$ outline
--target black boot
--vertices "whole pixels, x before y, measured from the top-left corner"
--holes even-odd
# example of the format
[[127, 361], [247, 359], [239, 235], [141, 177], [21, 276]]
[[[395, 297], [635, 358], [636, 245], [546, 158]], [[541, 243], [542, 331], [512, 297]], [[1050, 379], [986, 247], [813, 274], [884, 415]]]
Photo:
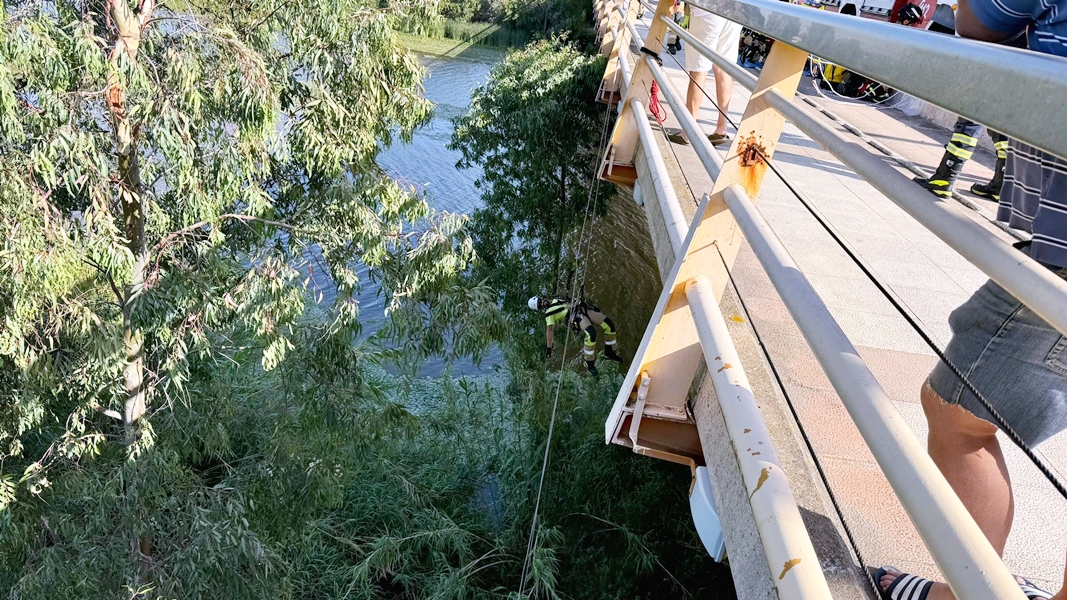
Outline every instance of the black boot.
[[954, 183], [961, 173], [965, 161], [947, 152], [943, 156], [942, 160], [936, 171], [930, 178], [926, 179], [919, 177], [913, 178], [913, 181], [932, 192], [936, 195], [942, 197], [950, 197]]
[[586, 361], [587, 367], [591, 375], [595, 377], [598, 376], [598, 371], [594, 361]]
[[615, 352], [615, 345], [605, 345], [604, 355], [607, 359], [621, 364], [623, 361], [621, 357]]
[[999, 202], [1000, 198], [1000, 193], [1003, 182], [1003, 175], [1005, 163], [1005, 159], [998, 157], [995, 167], [994, 177], [986, 184], [973, 184], [970, 189], [971, 193], [982, 198], [988, 198], [993, 200]]

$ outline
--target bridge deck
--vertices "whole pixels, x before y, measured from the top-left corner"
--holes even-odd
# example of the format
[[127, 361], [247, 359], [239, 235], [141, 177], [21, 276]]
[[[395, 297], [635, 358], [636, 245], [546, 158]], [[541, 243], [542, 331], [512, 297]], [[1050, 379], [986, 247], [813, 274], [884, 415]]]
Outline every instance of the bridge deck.
[[[868, 564], [888, 564], [935, 579], [940, 574], [841, 403], [747, 244], [742, 250], [734, 270], [740, 292], [797, 408], [803, 423]], [[984, 275], [857, 175], [788, 123], [774, 159], [778, 166], [852, 244], [944, 345], [949, 339], [948, 314], [987, 279]], [[776, 176], [769, 174], [756, 202], [920, 439], [926, 439], [926, 424], [919, 401], [919, 389], [937, 358]], [[1067, 504], [1005, 437], [1002, 441], [1015, 488], [1016, 516], [1005, 559], [1010, 569], [1055, 592], [1060, 586], [1067, 548]], [[948, 132], [892, 109], [820, 98], [807, 81], [801, 87], [823, 106], [931, 172], [940, 158]], [[711, 189], [711, 182], [691, 148], [658, 141], [670, 171], [680, 166], [692, 188], [692, 195], [681, 180], [674, 181], [683, 210], [690, 219], [700, 196]], [[994, 156], [981, 148], [967, 167], [956, 189], [965, 191], [972, 182], [989, 180]], [[1067, 436], [1061, 434], [1038, 449], [1062, 476], [1067, 476]], [[664, 52], [664, 67], [683, 96], [689, 80], [676, 62]], [[740, 120], [749, 92], [735, 83], [730, 115], [735, 123]], [[708, 133], [714, 128], [716, 111], [706, 99], [699, 120]], [[677, 121], [669, 115], [666, 127], [678, 127]], [[981, 223], [983, 219], [972, 211], [966, 211]], [[676, 57], [684, 65], [684, 49]], [[709, 73], [708, 90], [715, 89]]]

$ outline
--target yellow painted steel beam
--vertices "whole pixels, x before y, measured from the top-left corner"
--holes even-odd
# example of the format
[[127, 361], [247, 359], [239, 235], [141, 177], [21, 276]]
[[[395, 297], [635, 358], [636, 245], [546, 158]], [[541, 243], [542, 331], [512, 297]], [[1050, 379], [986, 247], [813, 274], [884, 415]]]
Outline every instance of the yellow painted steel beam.
[[[630, 105], [632, 100], [637, 99], [647, 105], [653, 77], [644, 61], [637, 61], [629, 86], [621, 103], [622, 107], [611, 136], [611, 140], [605, 152], [601, 177], [616, 183], [633, 186], [633, 180], [619, 176], [611, 177], [616, 165], [623, 167], [620, 172], [631, 173], [638, 142], [638, 135], [635, 118]], [[659, 1], [643, 46], [657, 53], [663, 49], [667, 28], [659, 18], [669, 15], [675, 0], [659, 0]], [[628, 14], [631, 22], [635, 21], [637, 14], [636, 5], [632, 5]]]
[[[767, 169], [766, 160], [771, 158], [777, 145], [785, 120], [767, 104], [763, 94], [772, 88], [789, 95], [795, 94], [808, 54], [779, 42], [772, 49], [738, 128], [738, 132], [712, 189], [710, 201], [702, 205], [690, 226], [685, 244], [675, 248], [675, 264], [606, 425], [608, 442], [618, 441], [623, 419], [637, 410], [640, 373], [651, 378], [643, 405], [644, 412], [651, 410], [670, 415], [685, 415], [688, 395], [702, 358], [702, 349], [686, 294], [685, 282], [703, 275], [711, 281], [717, 300], [721, 298], [729, 278], [723, 260], [731, 267], [742, 238], [734, 220], [722, 199], [722, 191], [738, 183], [753, 197], [758, 193]], [[646, 114], [636, 114], [635, 107], [641, 109], [642, 103], [630, 101], [624, 106], [635, 120], [635, 131], [655, 176], [668, 181], [656, 140], [643, 130], [648, 127]], [[665, 223], [671, 223], [680, 211], [672, 190], [663, 190], [658, 201], [645, 206], [661, 206]], [[650, 77], [652, 73], [645, 61], [639, 62]], [[629, 93], [635, 93], [638, 84], [632, 83]], [[670, 94], [674, 91], [667, 87], [661, 93]]]

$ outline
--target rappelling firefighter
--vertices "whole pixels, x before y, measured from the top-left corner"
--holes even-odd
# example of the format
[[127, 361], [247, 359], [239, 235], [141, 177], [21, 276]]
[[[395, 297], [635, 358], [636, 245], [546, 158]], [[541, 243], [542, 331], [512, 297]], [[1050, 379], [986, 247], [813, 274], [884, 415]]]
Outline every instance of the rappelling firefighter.
[[536, 297], [529, 298], [528, 305], [531, 309], [544, 312], [546, 327], [546, 358], [552, 356], [554, 344], [554, 327], [559, 324], [566, 324], [583, 336], [583, 357], [590, 373], [596, 376], [598, 372], [595, 364], [598, 329], [603, 332], [605, 345], [604, 357], [617, 363], [623, 362], [616, 351], [616, 330], [613, 321], [601, 312], [598, 307], [582, 298], [574, 299], [562, 296], [544, 297]]

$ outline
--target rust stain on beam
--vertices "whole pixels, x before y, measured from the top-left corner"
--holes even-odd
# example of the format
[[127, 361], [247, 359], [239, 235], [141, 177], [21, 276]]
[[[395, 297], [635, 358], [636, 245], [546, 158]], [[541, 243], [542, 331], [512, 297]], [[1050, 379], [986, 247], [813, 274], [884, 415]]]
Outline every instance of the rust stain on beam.
[[763, 485], [769, 478], [770, 467], [764, 467], [761, 471], [757, 484], [750, 495], [750, 499], [761, 489]]
[[777, 579], [782, 580], [791, 569], [801, 562], [801, 558], [794, 558], [784, 563], [783, 570]]

